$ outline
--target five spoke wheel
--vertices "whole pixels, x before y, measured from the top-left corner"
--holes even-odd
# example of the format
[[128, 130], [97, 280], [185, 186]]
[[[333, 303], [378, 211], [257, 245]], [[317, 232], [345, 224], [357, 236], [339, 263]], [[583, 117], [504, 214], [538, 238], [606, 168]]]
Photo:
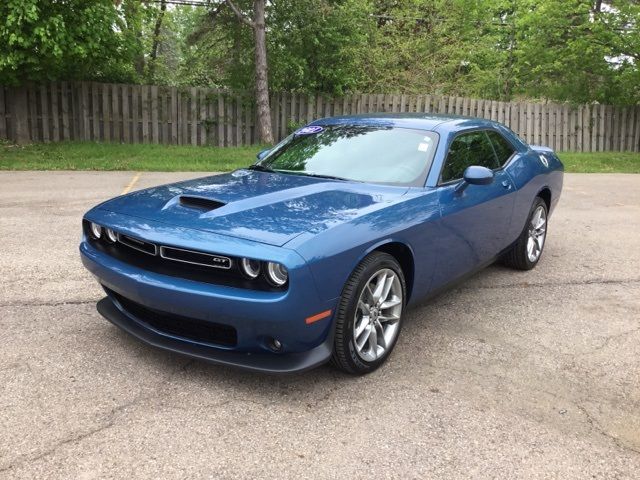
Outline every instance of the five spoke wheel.
[[386, 252], [374, 251], [368, 255], [358, 264], [345, 284], [336, 314], [332, 362], [343, 371], [354, 374], [365, 374], [373, 371], [386, 361], [395, 346], [402, 327], [402, 317], [407, 295], [407, 289], [403, 269], [395, 258]]
[[540, 196], [535, 198], [528, 217], [523, 229], [519, 237], [504, 254], [502, 258], [506, 265], [519, 270], [530, 270], [536, 266], [541, 257], [545, 243], [548, 225], [548, 203]]
[[381, 357], [393, 343], [397, 334], [403, 305], [403, 296], [401, 284], [393, 269], [383, 268], [374, 273], [365, 284], [358, 301], [353, 324], [353, 338], [357, 353], [363, 360], [371, 362]]
[[545, 208], [540, 204], [535, 210], [531, 218], [528, 231], [527, 248], [527, 255], [530, 262], [536, 262], [540, 256], [543, 248], [546, 236], [546, 231], [547, 217]]

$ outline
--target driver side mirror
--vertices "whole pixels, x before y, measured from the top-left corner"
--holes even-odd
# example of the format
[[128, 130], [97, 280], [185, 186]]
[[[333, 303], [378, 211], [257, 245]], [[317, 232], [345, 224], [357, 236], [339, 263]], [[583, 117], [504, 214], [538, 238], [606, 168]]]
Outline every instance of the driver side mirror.
[[464, 172], [463, 177], [465, 182], [472, 185], [487, 185], [492, 183], [494, 179], [494, 175], [493, 171], [485, 167], [481, 166], [468, 166]]
[[257, 153], [256, 158], [259, 160], [261, 160], [269, 154], [270, 150], [271, 149], [264, 149]]
[[466, 168], [463, 175], [463, 181], [459, 183], [455, 189], [456, 193], [461, 194], [466, 189], [468, 185], [488, 185], [492, 183], [494, 179], [494, 172], [486, 167], [480, 166], [473, 166], [473, 165]]

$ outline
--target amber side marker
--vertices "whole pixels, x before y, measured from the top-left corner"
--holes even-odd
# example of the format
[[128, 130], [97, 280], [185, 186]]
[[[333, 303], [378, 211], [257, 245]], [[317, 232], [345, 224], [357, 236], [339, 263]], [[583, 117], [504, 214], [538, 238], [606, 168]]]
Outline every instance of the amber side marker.
[[306, 324], [311, 324], [315, 322], [330, 316], [332, 312], [331, 310], [327, 310], [306, 318], [305, 321]]

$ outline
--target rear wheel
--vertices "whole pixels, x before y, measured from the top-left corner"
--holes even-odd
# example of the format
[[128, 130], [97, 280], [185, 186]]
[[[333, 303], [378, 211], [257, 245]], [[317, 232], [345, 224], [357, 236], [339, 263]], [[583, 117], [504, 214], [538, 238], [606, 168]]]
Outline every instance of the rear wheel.
[[406, 286], [402, 269], [393, 256], [380, 252], [373, 252], [358, 265], [344, 287], [337, 314], [332, 363], [341, 370], [354, 374], [364, 374], [375, 370], [387, 359], [396, 343], [401, 327], [402, 315], [405, 304]]
[[521, 270], [529, 270], [535, 267], [540, 259], [546, 239], [547, 227], [547, 217], [548, 213], [546, 204], [543, 199], [537, 197], [531, 209], [525, 228], [516, 242], [504, 256], [503, 260], [506, 265]]

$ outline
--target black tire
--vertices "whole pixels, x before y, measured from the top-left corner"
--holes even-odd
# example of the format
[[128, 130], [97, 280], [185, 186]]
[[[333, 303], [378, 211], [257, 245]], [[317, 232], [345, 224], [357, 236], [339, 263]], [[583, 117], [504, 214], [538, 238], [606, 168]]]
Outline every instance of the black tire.
[[[534, 268], [541, 258], [546, 240], [546, 231], [548, 223], [548, 212], [546, 203], [541, 197], [536, 197], [531, 208], [523, 230], [517, 240], [507, 252], [503, 256], [502, 260], [505, 265], [512, 268], [520, 270], [530, 270]], [[546, 223], [545, 224], [544, 241], [540, 252], [535, 261], [530, 261], [527, 251], [527, 244], [529, 239], [530, 227], [533, 215], [539, 207], [543, 207]]]
[[[400, 334], [404, 309], [406, 302], [406, 284], [402, 269], [394, 257], [382, 252], [373, 252], [366, 257], [361, 262], [355, 269], [345, 284], [337, 310], [333, 352], [331, 363], [337, 368], [347, 373], [361, 375], [374, 371], [388, 358]], [[401, 286], [402, 296], [402, 312], [398, 321], [398, 327], [392, 342], [388, 345], [383, 355], [373, 361], [366, 361], [357, 352], [354, 339], [354, 323], [356, 319], [356, 310], [360, 296], [370, 278], [381, 269], [390, 269], [396, 274]]]

